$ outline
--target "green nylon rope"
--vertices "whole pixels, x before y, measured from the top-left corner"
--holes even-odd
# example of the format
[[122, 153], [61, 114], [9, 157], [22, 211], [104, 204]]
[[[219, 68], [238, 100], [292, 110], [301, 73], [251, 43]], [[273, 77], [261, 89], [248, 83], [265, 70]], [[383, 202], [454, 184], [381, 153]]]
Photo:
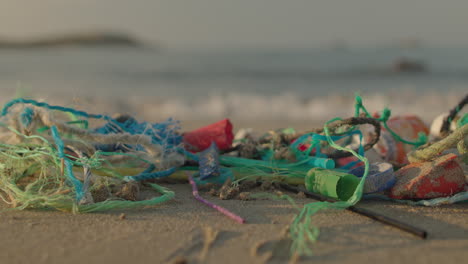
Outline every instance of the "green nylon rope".
[[313, 244], [317, 240], [320, 233], [318, 227], [314, 226], [312, 222], [312, 216], [321, 210], [326, 209], [345, 209], [356, 204], [362, 198], [364, 183], [369, 171], [369, 163], [366, 157], [360, 155], [353, 150], [352, 149], [340, 146], [332, 140], [328, 126], [331, 123], [342, 119], [336, 118], [327, 122], [324, 127], [324, 132], [330, 146], [338, 150], [349, 152], [363, 162], [365, 167], [364, 174], [353, 195], [346, 201], [339, 201], [332, 203], [324, 201], [325, 202], [316, 202], [305, 205], [302, 210], [294, 219], [290, 227], [290, 235], [292, 239], [291, 254], [295, 254], [309, 256], [314, 254], [311, 248]]
[[[46, 138], [36, 135], [27, 136], [1, 122], [0, 126], [9, 129], [13, 133], [25, 139], [25, 143], [13, 145], [0, 143], [0, 199], [14, 207], [6, 210], [21, 210], [29, 208], [44, 209], [49, 208], [77, 213], [85, 213], [118, 209], [125, 209], [156, 205], [165, 202], [174, 198], [174, 192], [155, 184], [149, 184], [153, 189], [163, 195], [142, 201], [110, 200], [89, 204], [76, 204], [74, 190], [61, 172], [62, 166], [58, 153], [54, 146]], [[98, 152], [90, 158], [82, 158], [71, 161], [74, 166], [81, 167], [85, 164], [95, 170], [109, 172], [113, 170], [101, 167], [106, 160], [100, 156], [118, 155], [123, 153]], [[141, 161], [146, 161], [137, 156], [129, 154], [128, 156]], [[113, 179], [120, 180], [121, 176], [110, 174]], [[38, 139], [40, 143], [26, 143], [34, 139]]]
[[[418, 140], [414, 141], [405, 140], [390, 128], [387, 123], [391, 115], [391, 110], [387, 108], [383, 109], [381, 117], [376, 119], [383, 123], [384, 128], [397, 140], [405, 144], [412, 145], [416, 147], [416, 148], [421, 146], [427, 143], [428, 139], [426, 134], [422, 133], [423, 132], [418, 133]], [[355, 104], [355, 115], [357, 118], [360, 114], [361, 109], [363, 113], [368, 117], [372, 117], [372, 116], [368, 111], [363, 104], [363, 100], [362, 100], [361, 96], [357, 95], [355, 99], [356, 103]]]

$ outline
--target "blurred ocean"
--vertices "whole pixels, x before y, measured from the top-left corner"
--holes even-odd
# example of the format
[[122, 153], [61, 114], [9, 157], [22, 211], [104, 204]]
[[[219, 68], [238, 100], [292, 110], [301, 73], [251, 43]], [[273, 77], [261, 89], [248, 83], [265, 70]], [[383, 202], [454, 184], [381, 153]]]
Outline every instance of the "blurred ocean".
[[[324, 120], [338, 116], [347, 117], [353, 114], [352, 106], [355, 93], [362, 95], [369, 110], [374, 111], [387, 106], [396, 114], [413, 113], [421, 116], [427, 121], [456, 104], [461, 97], [468, 92], [468, 48], [379, 48], [330, 49], [294, 49], [258, 50], [254, 49], [190, 51], [113, 48], [80, 48], [13, 50], [0, 50], [0, 102], [3, 103], [19, 95], [94, 111], [102, 111], [106, 113], [123, 112], [160, 119], [171, 117], [184, 120], [201, 120], [227, 117], [250, 120]], [[427, 65], [427, 71], [415, 73], [392, 71], [394, 61], [403, 57], [423, 62]]]

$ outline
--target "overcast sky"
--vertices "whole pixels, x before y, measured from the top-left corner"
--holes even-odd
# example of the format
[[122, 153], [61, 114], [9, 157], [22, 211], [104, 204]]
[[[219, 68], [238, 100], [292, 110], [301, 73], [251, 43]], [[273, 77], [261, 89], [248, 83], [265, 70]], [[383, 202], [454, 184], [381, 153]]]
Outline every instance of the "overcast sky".
[[207, 47], [238, 46], [316, 46], [342, 40], [354, 45], [391, 44], [404, 39], [417, 38], [430, 45], [468, 45], [468, 0], [184, 0], [0, 0], [0, 37], [24, 37], [73, 31], [82, 31], [100, 29], [120, 30], [132, 33], [146, 40], [158, 41], [168, 46], [179, 47], [203, 46]]

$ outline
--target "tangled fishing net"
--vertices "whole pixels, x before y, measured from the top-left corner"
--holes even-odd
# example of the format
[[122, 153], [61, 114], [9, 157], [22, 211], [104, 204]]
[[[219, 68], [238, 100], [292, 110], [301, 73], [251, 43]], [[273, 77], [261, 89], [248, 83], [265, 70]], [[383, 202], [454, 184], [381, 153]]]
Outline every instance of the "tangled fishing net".
[[[153, 205], [172, 199], [175, 193], [151, 182], [140, 187], [136, 182], [168, 176], [174, 172], [177, 167], [183, 164], [184, 158], [177, 150], [181, 143], [181, 137], [178, 133], [179, 125], [172, 120], [157, 124], [139, 123], [132, 118], [120, 117], [115, 119], [104, 115], [95, 115], [69, 108], [54, 106], [32, 100], [16, 99], [7, 104], [2, 111], [0, 123], [0, 162], [0, 197], [8, 204], [15, 208], [53, 208], [64, 211], [85, 212]], [[135, 188], [150, 188], [160, 194], [143, 200], [135, 196]], [[141, 173], [131, 176], [122, 174], [127, 168], [147, 167]], [[104, 122], [104, 126], [93, 129], [87, 128], [92, 119]]]

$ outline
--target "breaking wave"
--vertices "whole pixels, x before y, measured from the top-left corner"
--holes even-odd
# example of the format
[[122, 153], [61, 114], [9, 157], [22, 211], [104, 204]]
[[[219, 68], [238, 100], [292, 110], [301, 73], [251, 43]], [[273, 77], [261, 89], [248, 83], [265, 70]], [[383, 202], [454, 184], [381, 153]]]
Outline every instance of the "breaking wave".
[[[31, 96], [32, 98], [49, 102], [54, 104], [71, 106], [83, 110], [109, 114], [118, 113], [128, 113], [147, 120], [156, 121], [171, 117], [181, 120], [208, 120], [219, 119], [227, 117], [239, 120], [259, 121], [263, 120], [274, 121], [288, 120], [295, 121], [322, 121], [337, 117], [348, 117], [354, 114], [354, 94], [333, 94], [307, 98], [302, 95], [291, 93], [276, 95], [266, 96], [243, 93], [228, 94], [194, 98], [169, 97], [165, 98], [150, 96], [126, 96], [109, 98], [92, 96], [68, 98], [54, 95], [40, 96]], [[416, 114], [428, 123], [438, 115], [449, 110], [464, 96], [464, 92], [460, 91], [440, 92], [435, 91], [423, 93], [398, 91], [394, 92], [367, 94], [361, 94], [365, 105], [370, 112], [380, 111], [385, 107], [391, 108], [393, 115]], [[7, 96], [2, 96], [1, 102], [5, 104]]]

